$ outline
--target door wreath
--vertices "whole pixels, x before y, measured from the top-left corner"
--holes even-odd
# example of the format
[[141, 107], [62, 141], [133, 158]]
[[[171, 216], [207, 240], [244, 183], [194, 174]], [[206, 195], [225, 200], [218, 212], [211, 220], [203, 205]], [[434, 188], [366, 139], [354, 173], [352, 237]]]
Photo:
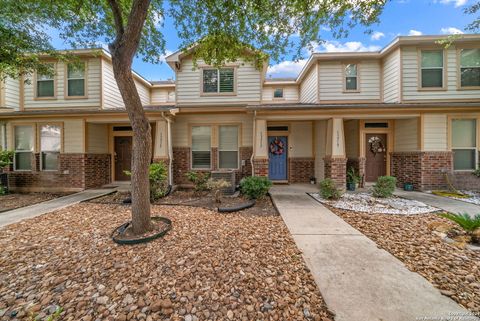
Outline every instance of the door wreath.
[[379, 137], [375, 136], [373, 137], [371, 137], [368, 142], [370, 151], [373, 153], [374, 157], [375, 157], [377, 153], [386, 151], [382, 141]]
[[282, 155], [284, 152], [284, 142], [276, 137], [270, 144], [269, 149], [270, 149], [270, 153], [276, 155]]

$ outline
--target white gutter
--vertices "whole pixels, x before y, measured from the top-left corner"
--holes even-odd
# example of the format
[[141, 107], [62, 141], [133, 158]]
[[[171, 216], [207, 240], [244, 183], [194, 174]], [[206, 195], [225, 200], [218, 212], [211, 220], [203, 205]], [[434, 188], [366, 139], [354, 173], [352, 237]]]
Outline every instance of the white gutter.
[[173, 151], [172, 142], [171, 123], [172, 121], [167, 117], [165, 115], [163, 111], [161, 114], [164, 119], [166, 120], [167, 124], [167, 134], [168, 154], [169, 159], [168, 172], [169, 172], [168, 179], [169, 185], [173, 186], [173, 171], [172, 173], [173, 167]]

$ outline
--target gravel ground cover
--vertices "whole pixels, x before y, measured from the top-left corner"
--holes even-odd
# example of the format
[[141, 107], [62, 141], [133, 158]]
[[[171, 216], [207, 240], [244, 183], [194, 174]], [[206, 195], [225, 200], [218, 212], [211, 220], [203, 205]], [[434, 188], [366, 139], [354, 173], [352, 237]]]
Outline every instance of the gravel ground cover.
[[418, 273], [427, 279], [445, 295], [450, 297], [463, 306], [475, 313], [480, 313], [480, 251], [474, 251], [467, 248], [461, 248], [444, 242], [441, 237], [433, 232], [434, 226], [445, 225], [455, 226], [453, 223], [434, 214], [416, 215], [400, 215], [370, 214], [341, 210], [331, 207], [330, 209], [375, 242], [381, 247], [402, 261], [410, 270]]
[[322, 198], [319, 193], [315, 193], [309, 194], [318, 201], [329, 206], [340, 209], [368, 213], [393, 214], [411, 215], [412, 214], [423, 214], [438, 211], [438, 209], [418, 201], [405, 199], [399, 197], [379, 198], [373, 197], [370, 192], [362, 192], [348, 193], [349, 192], [343, 194], [341, 198], [337, 200], [327, 200]]
[[13, 194], [0, 195], [0, 212], [2, 212], [14, 209], [31, 205], [46, 201], [63, 196], [69, 195], [65, 193], [11, 193]]
[[63, 310], [60, 320], [188, 320], [333, 320], [301, 255], [280, 216], [276, 215], [222, 214], [199, 208], [171, 206], [152, 206], [153, 215], [169, 217], [173, 223], [173, 228], [165, 237], [150, 243], [133, 246], [120, 246], [111, 241], [110, 234], [114, 228], [129, 219], [130, 213], [125, 205], [83, 203], [2, 228], [0, 235], [0, 320], [29, 320], [30, 315], [37, 315], [43, 320], [60, 306]]
[[[179, 190], [175, 191], [168, 196], [160, 199], [155, 202], [156, 205], [174, 204], [179, 205], [202, 207], [216, 211], [218, 207], [234, 207], [249, 201], [240, 195], [235, 197], [231, 196], [225, 196], [221, 197], [222, 203], [217, 203], [211, 193], [205, 192], [195, 192], [191, 190]], [[255, 207], [243, 210], [242, 213], [260, 215], [278, 215], [278, 214], [272, 203], [271, 199], [268, 196], [256, 201]], [[112, 204], [122, 204], [125, 199], [130, 197], [130, 193], [126, 192], [116, 192], [103, 197], [91, 200], [92, 203]]]

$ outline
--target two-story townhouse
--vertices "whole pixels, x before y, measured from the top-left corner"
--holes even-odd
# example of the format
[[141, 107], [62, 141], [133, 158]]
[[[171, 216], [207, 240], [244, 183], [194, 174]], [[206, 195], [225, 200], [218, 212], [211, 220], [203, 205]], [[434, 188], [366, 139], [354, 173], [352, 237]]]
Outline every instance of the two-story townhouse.
[[[399, 37], [379, 52], [333, 53], [313, 53], [296, 79], [266, 79], [266, 65], [259, 71], [251, 62], [239, 60], [216, 69], [201, 61], [194, 67], [190, 52], [176, 52], [165, 59], [175, 73], [175, 81], [149, 82], [134, 73], [135, 81], [152, 126], [153, 146], [152, 161], [165, 161], [169, 166], [171, 184], [187, 184], [185, 173], [191, 171], [235, 171], [237, 180], [246, 175], [262, 175], [281, 183], [309, 182], [312, 177], [318, 180], [329, 177], [344, 187], [347, 168], [355, 167], [366, 182], [372, 182], [382, 175], [395, 175], [400, 183], [411, 182], [419, 190], [445, 187], [449, 177], [457, 187], [480, 189], [479, 180], [470, 173], [479, 166], [480, 131], [480, 35], [463, 35], [447, 48], [436, 42], [445, 36], [421, 36]], [[22, 190], [77, 190], [129, 179], [123, 172], [130, 168], [132, 133], [113, 74], [110, 55], [104, 51], [99, 55], [87, 50], [76, 52], [85, 64], [79, 67], [52, 61], [57, 74], [52, 78], [33, 74], [29, 81], [8, 79], [2, 85], [0, 92], [0, 146], [15, 150], [15, 160], [10, 175], [11, 188]]]

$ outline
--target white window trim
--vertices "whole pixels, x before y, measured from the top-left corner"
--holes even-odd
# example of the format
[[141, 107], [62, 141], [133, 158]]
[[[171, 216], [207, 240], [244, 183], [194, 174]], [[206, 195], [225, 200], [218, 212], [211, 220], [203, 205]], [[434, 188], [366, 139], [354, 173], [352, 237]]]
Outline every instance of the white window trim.
[[[41, 80], [39, 79], [39, 75], [36, 71], [34, 74], [34, 100], [53, 100], [57, 98], [57, 81], [56, 77], [57, 65], [55, 62], [47, 62], [47, 64], [52, 64], [53, 66], [53, 70], [54, 74], [51, 79], [45, 80]], [[38, 82], [42, 82], [43, 81], [53, 81], [53, 96], [38, 96]]]
[[[196, 124], [190, 126], [190, 169], [193, 171], [211, 171], [213, 166], [212, 165], [212, 144], [213, 130], [213, 126], [209, 125]], [[210, 153], [210, 163], [208, 168], [194, 168], [193, 163], [193, 152], [194, 154], [193, 145], [193, 127], [209, 127], [210, 129], [210, 150], [207, 151]], [[198, 151], [205, 152], [208, 150], [195, 150]]]
[[[237, 95], [237, 67], [235, 66], [230, 66], [228, 65], [220, 68], [206, 67], [202, 67], [200, 70], [201, 74], [200, 89], [200, 96], [233, 96]], [[231, 92], [220, 92], [220, 70], [222, 69], [233, 69], [233, 91]], [[216, 70], [217, 72], [217, 91], [215, 92], [204, 92], [204, 71], [207, 70]]]
[[[35, 125], [31, 124], [15, 124], [13, 127], [13, 147], [14, 151], [13, 166], [13, 170], [17, 172], [32, 172], [34, 169], [31, 162], [31, 164], [30, 169], [17, 169], [16, 160], [16, 154], [19, 153], [29, 153], [33, 156], [35, 153]], [[29, 151], [25, 150], [17, 150], [16, 147], [16, 140], [15, 142], [16, 136], [15, 138], [16, 133], [15, 128], [19, 126], [30, 126], [32, 129], [32, 137], [31, 135], [33, 149]], [[29, 160], [32, 162], [32, 159]]]
[[[223, 124], [217, 126], [219, 128], [223, 126], [237, 127], [237, 144], [238, 148], [236, 150], [220, 150], [220, 145], [217, 149], [217, 166], [219, 170], [239, 170], [241, 165], [240, 164], [240, 134], [241, 134], [239, 125], [227, 125], [229, 124], [221, 125]], [[220, 165], [220, 151], [225, 152], [237, 152], [237, 167], [235, 168], [221, 168]], [[218, 138], [220, 142], [220, 130], [218, 129]]]
[[[360, 91], [360, 76], [359, 78], [360, 70], [360, 64], [357, 62], [347, 62], [349, 63], [345, 63], [342, 65], [343, 79], [343, 92], [346, 93], [359, 93]], [[355, 77], [351, 76], [347, 76], [346, 71], [346, 67], [350, 65], [355, 65], [356, 67], [356, 73]], [[347, 89], [347, 77], [350, 78], [356, 78], [356, 89]]]
[[[446, 57], [445, 50], [438, 48], [426, 48], [422, 49], [419, 49], [418, 54], [418, 85], [417, 87], [418, 91], [441, 91], [447, 89], [446, 84], [445, 70], [446, 66]], [[427, 70], [438, 69], [442, 69], [442, 87], [423, 87], [423, 75], [422, 71], [425, 69]], [[442, 67], [422, 67], [422, 53], [428, 51], [432, 52], [434, 51], [438, 52], [438, 51], [442, 53]]]
[[[59, 168], [60, 164], [58, 160], [58, 168], [56, 169], [44, 169], [43, 166], [43, 157], [42, 157], [44, 153], [53, 153], [57, 154], [57, 157], [59, 157], [62, 151], [63, 132], [63, 128], [62, 124], [56, 123], [41, 123], [43, 124], [39, 124], [38, 128], [39, 146], [38, 144], [40, 151], [39, 150], [40, 164], [40, 171], [47, 172], [57, 172], [61, 169]], [[60, 129], [60, 150], [56, 151], [48, 150], [42, 150], [41, 147], [41, 138], [42, 140], [41, 130], [42, 126], [44, 126], [47, 125], [58, 126]]]
[[[83, 78], [69, 78], [68, 75], [68, 66], [71, 64], [66, 63], [65, 66], [65, 99], [84, 99], [88, 98], [87, 90], [88, 88], [87, 83], [88, 65], [87, 61], [80, 61], [82, 62], [79, 62], [84, 64], [84, 73]], [[69, 80], [81, 80], [79, 79], [83, 79], [84, 83], [84, 95], [82, 96], [69, 96], [68, 93], [68, 88]]]
[[[283, 100], [285, 99], [284, 94], [285, 93], [284, 88], [274, 88], [273, 93], [273, 99], [276, 100]], [[282, 91], [282, 95], [279, 97], [275, 97], [275, 91], [278, 91], [276, 90], [280, 90]]]
[[[452, 152], [455, 150], [474, 150], [474, 154], [475, 158], [474, 162], [475, 164], [473, 169], [455, 169], [454, 166], [454, 158], [452, 165], [454, 172], [472, 172], [480, 168], [479, 163], [480, 159], [479, 158], [479, 141], [480, 134], [479, 123], [479, 119], [475, 118], [466, 118], [456, 117], [450, 119], [450, 128], [452, 128], [450, 135], [450, 139], [452, 140], [451, 148], [450, 148]], [[475, 136], [475, 140], [476, 146], [472, 147], [461, 147], [453, 146], [453, 121], [455, 120], [475, 120], [476, 129]]]
[[457, 72], [458, 72], [457, 77], [458, 81], [457, 82], [457, 89], [462, 90], [476, 90], [480, 89], [480, 85], [474, 86], [462, 86], [461, 71], [462, 68], [476, 68], [480, 69], [480, 66], [462, 66], [461, 59], [461, 55], [463, 50], [467, 50], [476, 49], [480, 50], [480, 48], [477, 48], [474, 47], [470, 48], [459, 48], [457, 52], [458, 69]]

